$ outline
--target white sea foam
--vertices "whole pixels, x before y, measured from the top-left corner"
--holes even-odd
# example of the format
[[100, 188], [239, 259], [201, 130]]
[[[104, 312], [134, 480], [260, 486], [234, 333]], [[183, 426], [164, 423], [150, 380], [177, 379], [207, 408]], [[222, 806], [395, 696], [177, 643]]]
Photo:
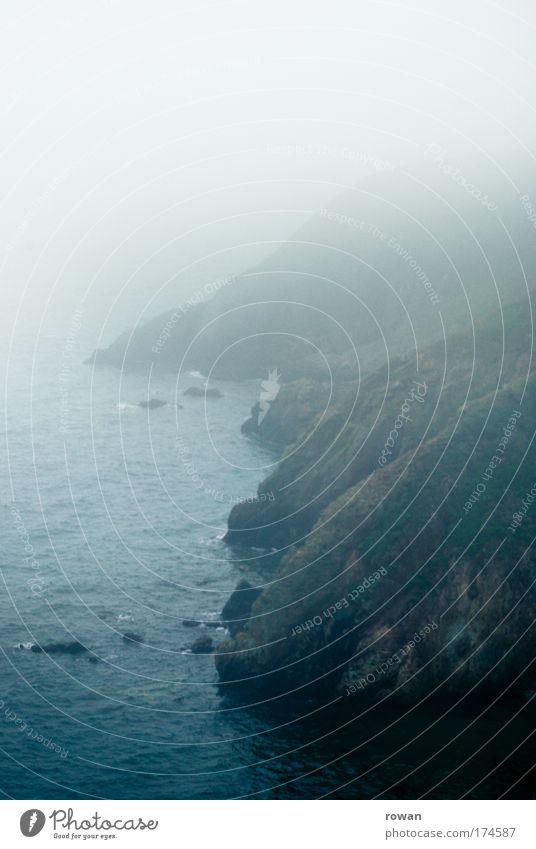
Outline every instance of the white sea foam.
[[125, 412], [129, 410], [140, 410], [139, 405], [131, 404], [125, 402], [121, 402], [121, 403], [116, 404], [116, 409], [120, 412]]

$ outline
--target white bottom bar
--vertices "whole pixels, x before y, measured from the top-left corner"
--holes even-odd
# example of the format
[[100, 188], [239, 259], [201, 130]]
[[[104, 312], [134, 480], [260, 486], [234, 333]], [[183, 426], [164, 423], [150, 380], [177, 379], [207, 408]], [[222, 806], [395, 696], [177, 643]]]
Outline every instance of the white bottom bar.
[[21, 801], [0, 802], [1, 846], [28, 846], [28, 838], [35, 836], [37, 846], [64, 846], [68, 844], [110, 846], [198, 847], [220, 849], [292, 849], [296, 847], [327, 847], [333, 844], [366, 849], [389, 846], [427, 847], [507, 847], [527, 849], [536, 845], [534, 835], [534, 803], [525, 801], [279, 801], [152, 801], [148, 800], [90, 801]]

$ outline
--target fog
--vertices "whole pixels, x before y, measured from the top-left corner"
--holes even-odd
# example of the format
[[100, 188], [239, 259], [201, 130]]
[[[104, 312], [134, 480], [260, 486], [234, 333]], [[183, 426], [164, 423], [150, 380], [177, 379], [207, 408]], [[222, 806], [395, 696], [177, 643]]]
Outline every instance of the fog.
[[190, 3], [153, 2], [35, 3], [28, 7], [4, 0], [1, 45], [4, 64], [2, 102], [0, 313], [4, 340], [10, 332], [65, 334], [76, 311], [82, 313], [84, 333], [109, 343], [118, 332], [173, 306], [205, 282], [252, 267], [342, 189], [374, 171], [422, 159], [430, 144], [500, 163], [502, 155], [534, 149], [534, 95], [536, 79], [533, 57], [536, 15], [530, 2], [380, 2]]

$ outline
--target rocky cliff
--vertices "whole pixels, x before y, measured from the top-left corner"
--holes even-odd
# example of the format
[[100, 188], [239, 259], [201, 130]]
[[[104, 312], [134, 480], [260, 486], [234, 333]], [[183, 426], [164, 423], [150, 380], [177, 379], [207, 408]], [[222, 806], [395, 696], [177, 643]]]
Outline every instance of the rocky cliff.
[[[414, 357], [402, 358], [386, 382], [384, 371], [370, 376], [356, 395], [349, 386], [328, 418], [320, 423], [322, 409], [294, 440], [275, 472], [261, 487], [274, 493], [275, 500], [236, 506], [230, 515], [228, 540], [278, 546], [280, 567], [250, 609], [250, 617], [235, 636], [219, 646], [215, 664], [226, 689], [263, 697], [289, 693], [304, 698], [320, 692], [326, 698], [392, 693], [414, 700], [434, 691], [452, 695], [473, 690], [503, 692], [511, 684], [527, 690], [534, 685], [532, 654], [535, 606], [533, 541], [536, 533], [536, 481], [534, 413], [536, 406], [536, 384], [530, 355], [532, 331], [528, 310], [520, 304], [478, 323], [473, 334], [457, 334], [422, 352], [417, 373]], [[272, 427], [286, 435], [289, 399], [300, 394], [290, 391], [274, 405]]]
[[223, 616], [233, 637], [218, 647], [215, 663], [226, 690], [268, 695], [291, 692], [303, 698], [320, 691], [328, 699], [385, 691], [414, 699], [436, 688], [449, 695], [484, 688], [500, 693], [513, 682], [518, 689], [534, 686], [530, 648], [534, 610], [532, 541], [536, 533], [534, 450], [534, 401], [532, 304], [536, 277], [536, 244], [533, 226], [515, 184], [536, 196], [533, 172], [518, 156], [507, 177], [457, 162], [456, 176], [432, 162], [372, 177], [334, 199], [259, 267], [211, 287], [212, 298], [192, 297], [174, 311], [128, 333], [91, 359], [95, 364], [147, 370], [195, 368], [212, 377], [235, 380], [280, 375], [277, 391], [253, 410], [243, 432], [278, 445], [282, 461], [259, 488], [259, 499], [235, 505], [229, 517], [227, 543], [268, 548], [266, 587], [260, 594], [242, 586]]

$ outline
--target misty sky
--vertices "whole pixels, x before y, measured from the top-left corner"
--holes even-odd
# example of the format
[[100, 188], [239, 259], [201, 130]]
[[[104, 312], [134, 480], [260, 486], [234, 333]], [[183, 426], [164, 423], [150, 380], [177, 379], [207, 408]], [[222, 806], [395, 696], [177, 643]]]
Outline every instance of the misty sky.
[[536, 29], [536, 11], [532, 2], [436, 2], [432, 0], [317, 2], [97, 2], [2, 2], [1, 52], [4, 68], [2, 73], [0, 311], [4, 339], [17, 316], [16, 333], [35, 332], [43, 319], [42, 332], [65, 333], [74, 310], [82, 310], [85, 331], [111, 341], [117, 332], [179, 302], [189, 292], [209, 280], [250, 267], [345, 186], [374, 171], [382, 159], [399, 166], [423, 156], [423, 147], [434, 142], [452, 151], [500, 156], [503, 150], [534, 150], [536, 73], [533, 58]]

